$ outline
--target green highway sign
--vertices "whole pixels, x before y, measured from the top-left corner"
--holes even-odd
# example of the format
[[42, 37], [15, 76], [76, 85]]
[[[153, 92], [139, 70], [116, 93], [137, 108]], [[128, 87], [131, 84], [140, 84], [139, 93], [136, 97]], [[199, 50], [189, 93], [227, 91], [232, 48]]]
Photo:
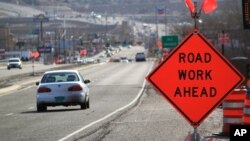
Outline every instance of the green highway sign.
[[173, 48], [177, 46], [178, 44], [178, 36], [176, 35], [173, 35], [169, 36], [162, 36], [162, 40], [161, 38], [162, 42], [163, 49], [164, 48]]

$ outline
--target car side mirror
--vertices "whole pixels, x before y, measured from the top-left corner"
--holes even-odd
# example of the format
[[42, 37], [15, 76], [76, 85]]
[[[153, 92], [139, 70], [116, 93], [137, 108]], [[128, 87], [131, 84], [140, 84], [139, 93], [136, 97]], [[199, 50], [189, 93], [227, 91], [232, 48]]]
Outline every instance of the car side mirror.
[[87, 84], [91, 82], [90, 80], [84, 80], [84, 83]]
[[36, 82], [37, 87], [39, 84], [39, 82]]

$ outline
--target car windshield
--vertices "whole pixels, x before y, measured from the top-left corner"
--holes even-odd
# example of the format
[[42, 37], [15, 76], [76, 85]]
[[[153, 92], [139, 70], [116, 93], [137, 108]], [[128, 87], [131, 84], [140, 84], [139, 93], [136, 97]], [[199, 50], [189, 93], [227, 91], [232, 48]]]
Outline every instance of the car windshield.
[[146, 55], [143, 53], [137, 53], [136, 56], [144, 57]]
[[72, 72], [62, 72], [58, 73], [49, 73], [44, 75], [42, 79], [41, 83], [48, 83], [63, 82], [69, 82], [78, 81], [80, 80], [77, 74]]
[[8, 62], [19, 62], [19, 60], [15, 59], [11, 59], [13, 60], [9, 60]]

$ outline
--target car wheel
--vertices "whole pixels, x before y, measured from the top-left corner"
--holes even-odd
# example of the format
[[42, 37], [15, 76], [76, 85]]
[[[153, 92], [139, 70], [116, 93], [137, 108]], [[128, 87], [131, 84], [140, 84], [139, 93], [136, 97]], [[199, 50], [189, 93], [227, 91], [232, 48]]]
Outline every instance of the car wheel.
[[22, 67], [19, 67], [19, 69], [22, 69]]
[[10, 70], [9, 66], [7, 69]]
[[88, 97], [86, 97], [84, 102], [80, 104], [82, 110], [83, 109], [87, 109], [89, 107], [88, 104], [88, 100], [87, 102]]
[[46, 111], [47, 110], [47, 106], [45, 105], [37, 105], [37, 111], [39, 112]]
[[80, 104], [81, 109], [86, 109], [87, 107], [87, 106], [86, 102]]
[[89, 105], [90, 102], [89, 97], [86, 104], [88, 109], [89, 107], [90, 109], [90, 103]]

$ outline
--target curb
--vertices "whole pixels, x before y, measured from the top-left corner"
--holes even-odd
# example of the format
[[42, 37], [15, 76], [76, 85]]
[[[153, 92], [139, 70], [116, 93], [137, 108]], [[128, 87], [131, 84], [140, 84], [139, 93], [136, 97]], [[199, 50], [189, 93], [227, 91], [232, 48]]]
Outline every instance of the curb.
[[0, 89], [0, 96], [2, 96], [6, 93], [10, 91], [16, 90], [22, 87], [19, 85], [13, 85], [2, 89]]

